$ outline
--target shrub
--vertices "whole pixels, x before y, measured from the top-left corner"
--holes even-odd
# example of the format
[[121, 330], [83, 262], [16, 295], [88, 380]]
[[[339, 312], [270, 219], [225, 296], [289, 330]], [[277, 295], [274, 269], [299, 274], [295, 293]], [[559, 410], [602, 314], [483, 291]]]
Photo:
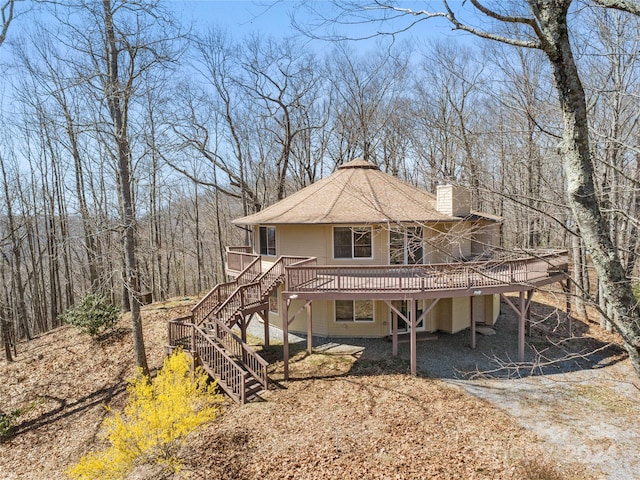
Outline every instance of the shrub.
[[12, 434], [16, 419], [23, 413], [21, 409], [17, 409], [7, 413], [0, 411], [0, 440], [10, 436]]
[[125, 477], [135, 467], [142, 465], [161, 466], [166, 473], [177, 473], [182, 465], [178, 453], [187, 434], [207, 422], [216, 418], [221, 412], [221, 396], [215, 393], [216, 383], [208, 384], [206, 373], [200, 368], [191, 376], [190, 371], [191, 362], [187, 354], [179, 350], [165, 360], [163, 367], [152, 382], [140, 373], [131, 380], [128, 388], [129, 399], [123, 413], [115, 413], [103, 421], [104, 435], [111, 445], [103, 451], [91, 452], [80, 459], [79, 463], [67, 471], [70, 477], [81, 480], [96, 479], [119, 479]]
[[71, 307], [64, 312], [61, 317], [64, 322], [79, 328], [81, 332], [89, 335], [92, 337], [97, 337], [103, 335], [112, 331], [119, 319], [120, 315], [119, 309], [108, 301], [103, 295], [93, 294], [87, 294], [80, 304]]

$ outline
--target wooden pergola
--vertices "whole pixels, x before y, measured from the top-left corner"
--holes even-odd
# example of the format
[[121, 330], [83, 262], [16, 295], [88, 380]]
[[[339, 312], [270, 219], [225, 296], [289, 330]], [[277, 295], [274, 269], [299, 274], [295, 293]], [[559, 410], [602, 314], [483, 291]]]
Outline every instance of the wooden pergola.
[[[312, 318], [312, 305], [314, 300], [374, 300], [385, 301], [392, 313], [392, 354], [398, 355], [398, 318], [403, 319], [410, 328], [411, 374], [417, 374], [417, 327], [441, 298], [468, 297], [470, 304], [471, 347], [476, 348], [476, 326], [473, 320], [473, 296], [499, 294], [505, 303], [518, 315], [518, 361], [523, 362], [525, 357], [525, 328], [530, 319], [530, 304], [536, 289], [556, 282], [561, 283], [566, 294], [569, 292], [568, 255], [567, 251], [543, 251], [476, 262], [422, 265], [346, 266], [318, 265], [315, 258], [306, 259], [285, 267], [285, 289], [283, 293], [283, 340], [284, 378], [289, 379], [289, 327], [298, 313], [306, 309], [307, 325], [307, 350], [311, 354], [313, 329]], [[392, 304], [393, 300], [409, 301], [408, 315], [404, 315]], [[433, 300], [425, 311], [418, 317], [416, 307], [417, 301], [425, 299]], [[290, 315], [291, 300], [302, 300], [304, 305]], [[503, 294], [518, 292], [518, 301]], [[567, 314], [570, 315], [570, 301], [567, 295]]]

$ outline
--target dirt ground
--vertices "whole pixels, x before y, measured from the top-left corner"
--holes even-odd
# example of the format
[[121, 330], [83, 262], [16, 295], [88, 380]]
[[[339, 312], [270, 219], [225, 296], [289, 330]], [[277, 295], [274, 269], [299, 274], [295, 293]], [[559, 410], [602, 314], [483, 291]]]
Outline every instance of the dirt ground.
[[[275, 345], [264, 351], [271, 364], [272, 389], [260, 400], [240, 408], [228, 402], [225, 414], [212, 424], [190, 436], [183, 450], [184, 468], [179, 478], [274, 479], [336, 478], [343, 479], [417, 479], [421, 478], [532, 479], [632, 478], [612, 475], [607, 458], [623, 458], [638, 440], [625, 430], [604, 430], [589, 421], [599, 415], [612, 424], [629, 427], [638, 416], [638, 397], [623, 360], [600, 369], [618, 378], [610, 383], [628, 386], [629, 395], [604, 394], [598, 378], [596, 384], [561, 380], [572, 388], [558, 394], [560, 377], [466, 380], [409, 375], [406, 359], [319, 350], [310, 356], [294, 348], [290, 382], [282, 382], [281, 346]], [[132, 348], [125, 318], [121, 334], [102, 342], [92, 342], [66, 326], [20, 346], [16, 363], [0, 362], [0, 410], [30, 407], [19, 419], [14, 436], [0, 445], [0, 479], [41, 479], [64, 478], [64, 471], [84, 453], [103, 446], [99, 427], [105, 416], [105, 403], [117, 408], [124, 406], [126, 378], [132, 376]], [[142, 313], [150, 367], [160, 367], [166, 338], [166, 319], [182, 315], [195, 300], [187, 298], [148, 306]], [[589, 456], [601, 456], [602, 462], [589, 461]], [[552, 427], [540, 425], [541, 414]], [[549, 437], [550, 428], [558, 428], [558, 434]], [[549, 402], [548, 392], [558, 401]], [[615, 374], [611, 367], [623, 369]], [[591, 427], [592, 435], [583, 435]]]

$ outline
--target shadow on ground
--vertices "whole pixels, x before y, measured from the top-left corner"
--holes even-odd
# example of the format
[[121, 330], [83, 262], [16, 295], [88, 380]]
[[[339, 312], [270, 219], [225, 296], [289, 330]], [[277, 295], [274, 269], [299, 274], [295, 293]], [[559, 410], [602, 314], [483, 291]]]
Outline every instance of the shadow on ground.
[[[565, 373], [582, 370], [597, 369], [612, 365], [626, 358], [626, 352], [618, 345], [604, 342], [589, 335], [589, 325], [574, 318], [569, 322], [564, 313], [545, 304], [532, 302], [532, 325], [526, 337], [525, 362], [517, 362], [518, 338], [518, 317], [505, 305], [501, 304], [501, 313], [492, 330], [494, 335], [477, 335], [476, 349], [471, 349], [471, 334], [469, 329], [454, 334], [438, 333], [418, 336], [417, 350], [418, 368], [420, 374], [433, 378], [454, 379], [498, 378], [517, 378]], [[341, 369], [336, 369], [336, 376], [378, 374], [384, 373], [387, 368], [390, 373], [409, 373], [410, 346], [407, 335], [399, 339], [398, 357], [392, 356], [392, 344], [390, 338], [381, 339], [313, 337], [313, 349], [316, 362], [318, 355], [343, 359], [353, 363], [347, 374]], [[306, 358], [306, 339], [304, 335], [290, 335], [290, 354], [292, 367]], [[266, 360], [271, 364], [282, 360], [282, 343], [275, 343], [263, 351]], [[254, 331], [261, 331], [262, 325]], [[295, 372], [291, 379], [296, 380]]]

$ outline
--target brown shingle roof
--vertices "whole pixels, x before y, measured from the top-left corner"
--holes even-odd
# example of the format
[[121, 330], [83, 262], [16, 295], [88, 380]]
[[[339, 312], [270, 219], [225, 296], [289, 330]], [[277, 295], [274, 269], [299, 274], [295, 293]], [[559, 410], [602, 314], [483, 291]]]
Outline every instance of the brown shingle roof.
[[[453, 221], [461, 219], [440, 213], [436, 209], [436, 198], [433, 194], [415, 187], [391, 175], [381, 172], [377, 166], [360, 159], [356, 159], [341, 166], [333, 174], [306, 187], [257, 213], [233, 220], [234, 224], [250, 225], [263, 224], [349, 224], [424, 221]], [[488, 214], [481, 217], [492, 218]]]

